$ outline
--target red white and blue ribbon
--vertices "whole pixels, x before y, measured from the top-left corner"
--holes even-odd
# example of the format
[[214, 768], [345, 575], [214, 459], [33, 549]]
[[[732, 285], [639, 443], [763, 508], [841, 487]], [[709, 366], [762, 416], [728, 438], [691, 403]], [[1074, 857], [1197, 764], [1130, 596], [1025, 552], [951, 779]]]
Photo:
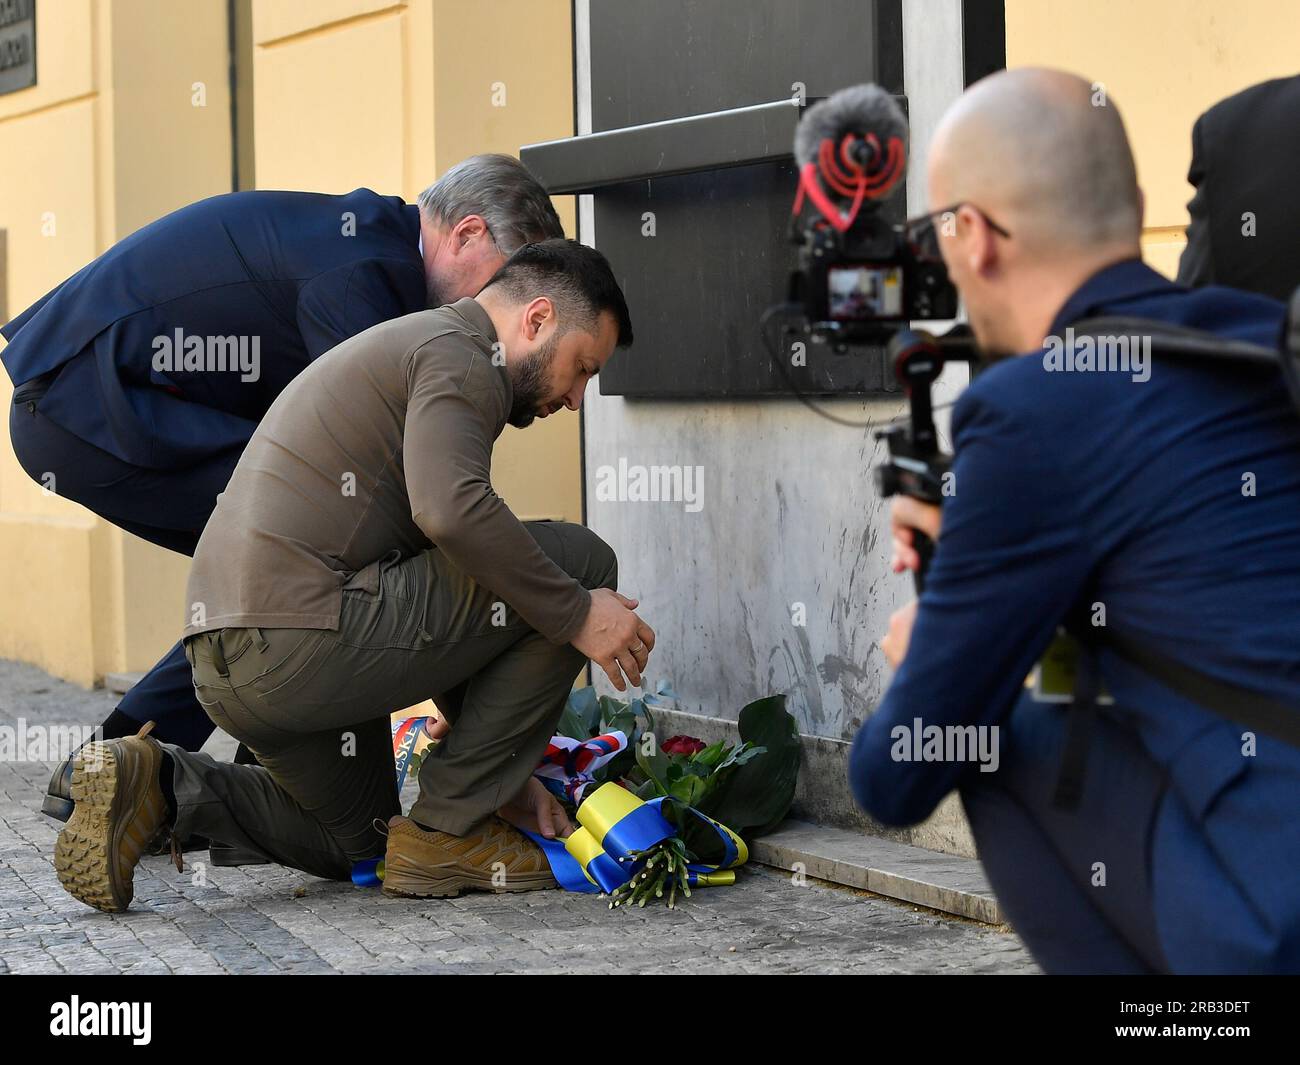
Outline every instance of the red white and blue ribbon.
[[552, 794], [577, 806], [581, 805], [586, 792], [596, 781], [594, 774], [628, 747], [628, 737], [618, 730], [583, 741], [559, 735], [553, 736], [534, 774]]

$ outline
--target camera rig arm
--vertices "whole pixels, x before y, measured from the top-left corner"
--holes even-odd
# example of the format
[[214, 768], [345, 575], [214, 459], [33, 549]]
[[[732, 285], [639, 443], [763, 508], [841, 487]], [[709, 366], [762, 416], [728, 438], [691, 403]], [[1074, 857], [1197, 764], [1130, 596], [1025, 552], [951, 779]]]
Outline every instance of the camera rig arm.
[[[976, 358], [973, 339], [967, 327], [958, 326], [941, 338], [921, 330], [901, 329], [890, 339], [887, 350], [895, 376], [908, 398], [909, 416], [875, 432], [876, 438], [886, 441], [890, 458], [875, 469], [877, 487], [883, 498], [901, 494], [941, 507], [944, 496], [944, 477], [951, 470], [952, 456], [941, 449], [933, 417], [932, 385], [939, 376], [947, 360], [972, 361]], [[921, 559], [914, 576], [916, 591], [920, 594], [934, 547], [929, 537], [917, 530], [914, 535], [914, 546]]]

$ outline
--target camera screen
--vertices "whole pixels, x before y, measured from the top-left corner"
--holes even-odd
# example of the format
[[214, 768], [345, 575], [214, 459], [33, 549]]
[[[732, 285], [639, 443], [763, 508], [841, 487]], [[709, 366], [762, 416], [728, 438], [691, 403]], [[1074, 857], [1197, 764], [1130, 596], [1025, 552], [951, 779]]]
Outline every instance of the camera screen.
[[903, 317], [903, 271], [900, 265], [855, 265], [830, 267], [828, 271], [828, 309], [830, 319], [838, 321], [868, 321], [878, 319], [895, 319]]

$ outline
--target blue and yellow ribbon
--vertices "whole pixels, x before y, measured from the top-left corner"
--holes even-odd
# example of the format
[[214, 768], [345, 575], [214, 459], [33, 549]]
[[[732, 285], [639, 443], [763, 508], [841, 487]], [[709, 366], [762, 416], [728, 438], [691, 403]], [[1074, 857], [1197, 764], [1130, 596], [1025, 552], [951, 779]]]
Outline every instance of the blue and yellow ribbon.
[[541, 847], [561, 888], [574, 892], [610, 894], [631, 879], [644, 864], [631, 857], [677, 835], [677, 830], [660, 811], [664, 801], [673, 802], [675, 809], [685, 811], [715, 829], [721, 848], [721, 859], [714, 863], [699, 862], [688, 865], [689, 886], [714, 886], [735, 883], [734, 868], [747, 862], [748, 852], [744, 841], [733, 831], [694, 808], [662, 797], [645, 802], [614, 782], [606, 782], [577, 808], [579, 827], [565, 840], [549, 840], [532, 832], [525, 833]]

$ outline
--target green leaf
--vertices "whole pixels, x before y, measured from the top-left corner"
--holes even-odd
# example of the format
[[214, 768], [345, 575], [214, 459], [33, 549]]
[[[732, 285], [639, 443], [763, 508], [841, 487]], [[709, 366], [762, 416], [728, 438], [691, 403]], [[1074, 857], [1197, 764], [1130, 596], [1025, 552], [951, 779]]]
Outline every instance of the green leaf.
[[653, 692], [645, 692], [644, 701], [647, 705], [658, 707], [670, 707], [677, 702], [677, 697], [670, 684], [667, 680], [660, 680]]
[[730, 750], [726, 759], [717, 766], [718, 771], [737, 765], [742, 765], [765, 752], [765, 748], [753, 746], [742, 742]]
[[597, 735], [604, 731], [603, 724], [621, 715], [626, 715], [629, 709], [628, 704], [608, 696], [599, 696], [598, 703], [588, 722], [590, 729], [589, 737]]
[[641, 700], [641, 713], [645, 719], [645, 731], [655, 734], [655, 725], [648, 700]]
[[706, 747], [690, 756], [692, 763], [706, 766], [711, 770], [717, 768], [731, 752], [729, 747], [724, 741], [719, 741]]
[[669, 794], [674, 798], [688, 805], [695, 806], [702, 800], [708, 788], [707, 778], [691, 774], [683, 774], [675, 780], [669, 781]]
[[581, 689], [573, 689], [570, 693], [555, 729], [555, 734], [578, 740], [588, 740], [593, 734], [588, 728], [587, 722], [593, 708], [598, 703], [595, 688], [589, 686]]
[[801, 756], [799, 737], [795, 721], [785, 708], [785, 695], [779, 694], [752, 702], [741, 710], [737, 724], [742, 742], [752, 747], [754, 753], [742, 752], [701, 802], [693, 805], [749, 840], [771, 831], [786, 815], [793, 799]]
[[638, 744], [635, 749], [636, 764], [645, 775], [648, 781], [655, 789], [649, 797], [653, 797], [669, 794], [665, 778], [670, 765], [670, 760], [655, 747], [648, 755], [643, 752], [643, 745]]
[[603, 734], [615, 731], [621, 731], [631, 739], [637, 730], [637, 718], [630, 706], [622, 709], [617, 713], [600, 721], [596, 734]]

